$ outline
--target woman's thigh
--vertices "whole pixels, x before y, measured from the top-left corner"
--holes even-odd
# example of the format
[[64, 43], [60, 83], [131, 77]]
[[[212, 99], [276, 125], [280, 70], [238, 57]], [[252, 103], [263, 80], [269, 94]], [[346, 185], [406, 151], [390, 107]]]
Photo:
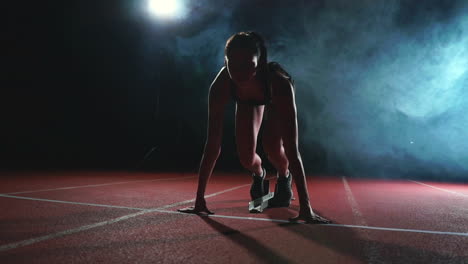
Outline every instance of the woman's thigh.
[[241, 157], [248, 157], [252, 156], [255, 152], [257, 144], [257, 137], [262, 123], [264, 108], [264, 106], [236, 105], [236, 120], [235, 124], [236, 138], [236, 143], [238, 152]]

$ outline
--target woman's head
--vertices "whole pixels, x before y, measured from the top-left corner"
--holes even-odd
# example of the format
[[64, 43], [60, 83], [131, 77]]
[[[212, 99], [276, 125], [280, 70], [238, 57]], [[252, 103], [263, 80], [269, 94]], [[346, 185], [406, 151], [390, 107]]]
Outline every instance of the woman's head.
[[226, 42], [225, 51], [225, 65], [227, 68], [230, 76], [233, 81], [240, 84], [247, 82], [257, 75], [257, 74], [262, 75], [266, 72], [267, 56], [266, 48], [263, 40], [261, 36], [254, 32], [239, 32], [230, 37]]

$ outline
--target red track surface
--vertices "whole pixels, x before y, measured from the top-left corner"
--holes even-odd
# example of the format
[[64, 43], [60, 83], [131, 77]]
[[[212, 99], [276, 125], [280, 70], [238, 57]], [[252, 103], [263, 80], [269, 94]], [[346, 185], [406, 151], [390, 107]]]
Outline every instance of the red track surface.
[[[74, 172], [4, 174], [0, 180], [0, 211], [0, 263], [263, 263], [468, 263], [468, 185], [405, 181], [366, 180], [335, 177], [308, 177], [313, 209], [333, 221], [335, 225], [288, 224], [285, 220], [295, 215], [298, 208], [297, 200], [289, 208], [268, 209], [261, 214], [249, 214], [247, 209], [250, 178], [246, 175], [215, 172], [208, 186], [207, 194], [217, 194], [207, 198], [208, 207], [217, 213], [212, 218], [176, 213], [176, 209], [193, 204], [197, 181], [196, 174], [116, 172]], [[153, 211], [143, 209], [159, 209]]]

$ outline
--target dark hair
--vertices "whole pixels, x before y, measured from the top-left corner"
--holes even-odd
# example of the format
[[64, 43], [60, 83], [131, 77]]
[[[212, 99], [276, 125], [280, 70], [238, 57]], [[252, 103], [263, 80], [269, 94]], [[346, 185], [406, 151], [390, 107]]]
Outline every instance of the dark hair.
[[[267, 63], [267, 51], [265, 43], [262, 37], [258, 33], [251, 31], [246, 32], [239, 32], [233, 35], [228, 39], [226, 43], [224, 52], [226, 57], [229, 57], [230, 52], [235, 49], [239, 48], [248, 50], [255, 54], [259, 56], [258, 63], [258, 70], [263, 78], [268, 79], [267, 76], [268, 71], [270, 71], [278, 73], [292, 82], [293, 82], [291, 77], [283, 68], [279, 63], [275, 62]], [[227, 66], [226, 60], [224, 60], [224, 66]]]
[[[263, 39], [258, 33], [251, 31], [246, 32], [239, 32], [231, 36], [227, 41], [225, 47], [225, 56], [229, 58], [229, 55], [232, 50], [240, 48], [248, 50], [257, 55], [258, 55], [258, 68], [262, 75], [266, 77], [267, 69], [267, 50]], [[224, 65], [227, 66], [225, 59], [224, 61]]]

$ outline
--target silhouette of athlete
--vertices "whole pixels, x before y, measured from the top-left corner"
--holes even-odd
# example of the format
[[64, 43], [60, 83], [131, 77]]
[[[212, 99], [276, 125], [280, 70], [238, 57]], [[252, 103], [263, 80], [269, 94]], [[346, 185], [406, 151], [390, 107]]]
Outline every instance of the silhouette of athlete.
[[209, 89], [209, 99], [207, 139], [199, 171], [199, 178], [195, 206], [179, 209], [180, 212], [199, 214], [214, 214], [207, 208], [204, 196], [207, 184], [221, 151], [224, 110], [232, 96], [236, 101], [235, 128], [237, 149], [242, 166], [252, 173], [253, 181], [250, 192], [251, 198], [255, 199], [263, 195], [263, 180], [266, 174], [265, 170], [262, 166], [262, 160], [256, 152], [257, 138], [263, 117], [265, 120], [262, 146], [269, 160], [276, 169], [278, 173], [275, 195], [271, 202], [274, 207], [288, 207], [292, 198], [291, 181], [291, 174], [294, 179], [299, 197], [300, 209], [297, 216], [288, 220], [293, 221], [303, 220], [310, 223], [328, 223], [329, 221], [314, 213], [311, 207], [303, 165], [298, 146], [298, 130], [294, 88], [292, 80], [288, 73], [277, 63], [267, 61], [267, 51], [262, 37], [254, 32], [239, 32], [230, 37], [227, 41], [225, 47], [225, 64], [215, 78]]

